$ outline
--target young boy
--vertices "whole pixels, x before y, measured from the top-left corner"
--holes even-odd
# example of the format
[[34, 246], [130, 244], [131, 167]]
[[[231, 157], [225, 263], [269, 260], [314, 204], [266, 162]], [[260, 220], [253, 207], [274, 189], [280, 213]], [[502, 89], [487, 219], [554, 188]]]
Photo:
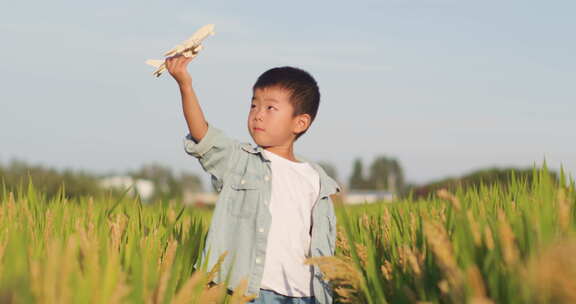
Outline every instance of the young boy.
[[186, 68], [191, 59], [177, 55], [166, 59], [167, 69], [178, 83], [182, 99], [183, 110], [189, 131], [184, 140], [185, 151], [198, 159], [204, 170], [211, 174], [213, 187], [219, 193], [201, 260], [208, 260], [209, 269], [214, 265], [221, 254], [227, 251], [221, 270], [214, 282], [221, 283], [229, 276], [228, 290], [234, 289], [243, 278], [248, 281], [247, 295], [252, 294], [257, 296], [253, 303], [332, 303], [332, 291], [327, 281], [323, 279], [318, 267], [304, 264], [306, 257], [334, 255], [336, 232], [336, 220], [331, 195], [341, 191], [340, 186], [318, 165], [294, 153], [294, 141], [306, 132], [316, 116], [321, 96], [315, 80], [305, 71], [291, 67], [274, 68], [263, 73], [254, 84], [247, 125], [250, 134], [257, 146], [232, 139], [206, 121], [192, 87], [192, 80]]

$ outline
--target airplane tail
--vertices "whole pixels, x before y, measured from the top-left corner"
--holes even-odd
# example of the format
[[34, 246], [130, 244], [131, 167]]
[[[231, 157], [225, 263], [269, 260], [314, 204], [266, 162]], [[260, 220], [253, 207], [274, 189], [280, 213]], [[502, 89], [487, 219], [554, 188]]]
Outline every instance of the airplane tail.
[[149, 59], [145, 61], [145, 63], [152, 66], [156, 68], [159, 68], [164, 62], [164, 60], [159, 60]]
[[164, 60], [159, 60], [149, 59], [145, 61], [145, 63], [152, 66], [156, 68], [156, 70], [152, 73], [157, 77], [159, 77], [160, 76], [162, 72], [166, 70], [166, 66], [165, 65]]

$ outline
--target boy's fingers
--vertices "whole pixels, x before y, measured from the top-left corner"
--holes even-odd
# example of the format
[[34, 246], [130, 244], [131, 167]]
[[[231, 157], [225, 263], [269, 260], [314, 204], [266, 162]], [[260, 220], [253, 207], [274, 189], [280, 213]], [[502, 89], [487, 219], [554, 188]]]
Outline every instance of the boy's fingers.
[[183, 56], [180, 58], [179, 59], [178, 64], [181, 66], [185, 66], [190, 62], [191, 58]]
[[184, 56], [181, 54], [177, 54], [179, 55], [176, 55], [165, 58], [165, 64], [167, 69], [171, 72], [175, 70], [176, 69], [180, 69], [185, 68], [185, 67], [194, 57], [195, 56], [189, 57]]
[[169, 58], [166, 58], [165, 63], [168, 70], [171, 70], [172, 66], [172, 62], [171, 57], [167, 57]]
[[177, 55], [175, 55], [172, 60], [173, 61], [173, 65], [176, 66], [178, 66], [180, 62], [181, 61], [179, 56]]
[[171, 67], [173, 68], [177, 66], [178, 66], [179, 62], [179, 60], [178, 55], [174, 55], [176, 56], [172, 56], [170, 60]]

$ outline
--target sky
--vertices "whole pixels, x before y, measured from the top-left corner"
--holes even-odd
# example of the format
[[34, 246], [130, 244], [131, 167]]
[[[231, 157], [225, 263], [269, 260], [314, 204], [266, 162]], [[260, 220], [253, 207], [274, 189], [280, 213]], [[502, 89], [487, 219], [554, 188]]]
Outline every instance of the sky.
[[102, 1], [9, 2], [0, 12], [0, 86], [0, 164], [16, 159], [53, 168], [86, 170], [99, 173], [132, 171], [148, 163], [162, 163], [177, 172], [195, 173], [210, 181], [196, 159], [184, 153], [183, 139], [187, 132], [177, 84], [167, 73], [156, 79], [152, 74], [154, 68], [144, 64], [145, 59], [163, 59], [162, 54], [206, 24], [215, 24], [215, 35], [205, 39], [203, 51], [188, 65], [193, 84], [208, 122], [241, 141], [253, 143], [246, 127], [252, 86], [258, 76], [271, 67], [290, 65], [305, 69], [317, 79], [322, 97], [318, 114], [309, 131], [294, 144], [296, 153], [316, 161], [334, 163], [340, 180], [347, 182], [355, 158], [361, 158], [366, 168], [376, 156], [395, 157], [402, 165], [408, 182], [420, 184], [449, 176], [458, 176], [486, 167], [530, 167], [545, 160], [555, 170], [561, 165], [573, 175], [576, 170], [576, 91], [573, 83], [576, 75], [575, 2], [571, 1], [314, 1], [245, 1], [241, 2], [191, 1]]

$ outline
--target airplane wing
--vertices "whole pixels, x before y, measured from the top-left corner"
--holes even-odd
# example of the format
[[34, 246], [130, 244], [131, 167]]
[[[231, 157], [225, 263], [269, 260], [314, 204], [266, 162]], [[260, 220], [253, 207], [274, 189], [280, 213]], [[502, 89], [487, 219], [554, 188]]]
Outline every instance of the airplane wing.
[[211, 35], [214, 35], [214, 24], [209, 24], [202, 27], [193, 34], [193, 35], [183, 42], [170, 50], [164, 53], [164, 56], [172, 56], [192, 48], [192, 49], [200, 45], [204, 39]]

